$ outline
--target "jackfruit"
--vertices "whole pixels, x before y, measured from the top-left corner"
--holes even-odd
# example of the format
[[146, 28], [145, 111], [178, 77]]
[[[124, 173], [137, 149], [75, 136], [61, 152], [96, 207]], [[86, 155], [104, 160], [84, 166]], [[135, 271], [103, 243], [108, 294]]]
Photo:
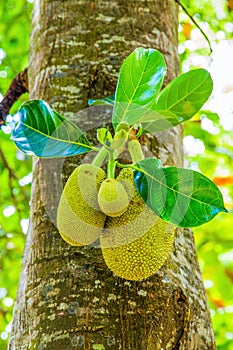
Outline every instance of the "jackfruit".
[[128, 132], [123, 129], [120, 130], [115, 133], [117, 134], [115, 134], [110, 146], [110, 149], [115, 150], [113, 149], [124, 148], [125, 146], [125, 144], [128, 137]]
[[75, 169], [67, 181], [60, 199], [57, 215], [57, 227], [62, 238], [68, 243], [75, 246], [81, 246], [91, 244], [98, 239], [105, 223], [106, 217], [101, 211], [98, 204], [98, 191], [101, 184], [107, 176], [102, 169], [90, 164], [82, 164]]
[[116, 217], [121, 215], [126, 211], [129, 204], [129, 200], [128, 195], [123, 185], [115, 179], [111, 178], [104, 180], [101, 184], [98, 195], [98, 202], [101, 209], [106, 215], [112, 217]]
[[134, 193], [126, 212], [120, 216], [115, 218], [107, 217], [105, 228], [100, 236], [100, 243], [102, 250], [103, 256], [108, 267], [119, 277], [129, 280], [142, 280], [152, 275], [163, 265], [166, 260], [168, 255], [172, 248], [173, 244], [175, 230], [175, 226], [166, 222], [158, 217], [151, 209], [146, 206], [143, 200], [137, 191], [133, 181], [133, 174], [132, 169], [123, 169], [117, 179], [119, 181], [129, 179], [134, 186]]
[[132, 160], [133, 163], [136, 163], [142, 160], [144, 157], [141, 146], [140, 142], [136, 139], [135, 139], [128, 141], [128, 149], [130, 153]]
[[117, 132], [121, 130], [124, 130], [128, 132], [129, 132], [130, 128], [130, 125], [125, 121], [120, 122], [117, 126], [116, 131]]

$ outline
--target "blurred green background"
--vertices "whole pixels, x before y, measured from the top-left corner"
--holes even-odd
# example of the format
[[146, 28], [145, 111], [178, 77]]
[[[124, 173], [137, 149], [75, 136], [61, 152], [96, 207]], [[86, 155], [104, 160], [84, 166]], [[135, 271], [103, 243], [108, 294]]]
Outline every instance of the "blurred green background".
[[[200, 171], [220, 186], [229, 214], [220, 214], [209, 223], [195, 229], [195, 236], [199, 259], [209, 303], [218, 350], [233, 350], [233, 197], [233, 71], [232, 67], [233, 53], [233, 0], [183, 0], [182, 2], [204, 31], [211, 42], [213, 51], [211, 55], [206, 40], [184, 11], [180, 10], [179, 29], [179, 49], [181, 68], [183, 72], [195, 67], [202, 67], [209, 70], [214, 80], [214, 89], [212, 97], [203, 110], [190, 121], [185, 123], [184, 149], [185, 153], [185, 167]], [[10, 128], [6, 126], [0, 134], [0, 350], [6, 350], [9, 338], [13, 306], [16, 293], [21, 264], [21, 260], [29, 216], [31, 173], [31, 159], [24, 154], [17, 150], [10, 138]], [[27, 66], [30, 31], [30, 19], [33, 6], [33, 0], [8, 0], [0, 3], [0, 100], [4, 96], [13, 78]], [[11, 113], [15, 113], [20, 104], [29, 97], [26, 93], [12, 108]]]

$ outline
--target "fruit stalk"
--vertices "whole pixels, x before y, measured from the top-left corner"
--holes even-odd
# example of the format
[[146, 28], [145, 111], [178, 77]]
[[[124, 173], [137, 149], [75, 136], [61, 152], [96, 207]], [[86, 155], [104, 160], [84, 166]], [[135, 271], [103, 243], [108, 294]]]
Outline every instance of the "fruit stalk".
[[101, 167], [101, 166], [103, 163], [108, 154], [109, 151], [104, 147], [100, 148], [97, 154], [93, 160], [91, 164], [94, 166]]
[[116, 178], [115, 177], [115, 175], [116, 161], [113, 157], [113, 155], [111, 155], [114, 152], [110, 152], [110, 157], [109, 157], [110, 159], [108, 160], [107, 171], [107, 178], [112, 179]]

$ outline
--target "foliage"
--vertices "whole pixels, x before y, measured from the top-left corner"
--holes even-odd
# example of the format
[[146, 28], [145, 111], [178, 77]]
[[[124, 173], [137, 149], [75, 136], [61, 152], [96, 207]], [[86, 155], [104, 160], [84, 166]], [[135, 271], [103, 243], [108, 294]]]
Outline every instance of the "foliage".
[[[195, 119], [186, 124], [185, 131], [185, 140], [191, 133], [195, 141], [199, 140], [204, 144], [205, 153], [189, 154], [187, 160], [187, 166], [196, 168], [197, 163], [199, 169], [207, 172], [208, 176], [220, 187], [225, 199], [225, 204], [230, 212], [223, 222], [222, 218], [222, 214], [212, 220], [212, 222], [194, 230], [200, 264], [210, 306], [217, 344], [219, 349], [230, 350], [232, 346], [233, 312], [233, 295], [232, 291], [233, 275], [233, 251], [232, 224], [233, 218], [232, 205], [233, 201], [232, 172], [232, 167], [233, 147], [229, 143], [229, 131], [224, 130], [219, 119], [215, 114], [206, 111], [197, 115]], [[208, 121], [212, 127], [205, 131], [205, 125]]]
[[[31, 158], [18, 151], [15, 145], [10, 139], [9, 130], [5, 128], [7, 134], [1, 133], [0, 144], [0, 180], [1, 186], [0, 209], [0, 349], [6, 349], [9, 337], [13, 306], [20, 272], [22, 255], [29, 214], [30, 184], [31, 180]], [[29, 41], [30, 19], [31, 16], [32, 4], [25, 0], [8, 0], [1, 2], [0, 7], [0, 97], [5, 94], [11, 82], [17, 73], [22, 70], [27, 66]], [[26, 93], [12, 108], [12, 113], [15, 113], [19, 106], [23, 101], [29, 99]]]
[[[30, 20], [32, 8], [32, 1], [20, 0], [22, 1], [12, 0], [11, 0], [1, 2], [0, 11], [0, 83], [0, 93], [5, 93], [14, 77], [27, 66], [28, 58], [28, 52], [30, 36]], [[13, 110], [13, 111], [17, 110], [18, 106], [22, 103], [22, 99], [16, 103]], [[28, 99], [28, 94], [23, 97], [24, 100]]]
[[76, 125], [53, 110], [50, 107], [46, 102], [38, 100], [31, 100], [24, 104], [16, 114], [20, 117], [20, 121], [17, 126], [13, 131], [12, 138], [19, 149], [28, 154], [46, 158], [76, 155], [82, 154], [88, 152], [91, 148], [90, 144], [84, 134]]
[[[181, 69], [185, 71], [191, 68], [215, 66], [215, 76], [219, 75], [218, 81], [215, 80], [215, 90], [212, 100], [217, 99], [218, 103], [212, 111], [208, 110], [212, 104], [205, 106], [205, 110], [200, 112], [191, 120], [185, 124], [185, 134], [184, 143], [186, 150], [186, 167], [204, 171], [220, 188], [224, 196], [225, 205], [231, 211], [223, 221], [221, 213], [209, 223], [194, 229], [198, 255], [210, 308], [217, 346], [220, 350], [231, 350], [233, 345], [233, 298], [232, 287], [233, 281], [232, 250], [233, 244], [232, 233], [233, 211], [232, 163], [233, 155], [231, 118], [232, 120], [232, 112], [227, 115], [226, 103], [230, 101], [232, 107], [232, 79], [230, 84], [231, 63], [222, 69], [219, 63], [226, 61], [230, 51], [224, 53], [222, 49], [228, 42], [230, 48], [232, 43], [226, 40], [232, 40], [233, 34], [233, 10], [231, 1], [185, 0], [183, 2], [202, 28], [210, 38], [213, 49], [213, 56], [209, 55], [207, 44], [186, 14], [181, 11], [179, 24], [179, 48], [181, 63]], [[218, 62], [214, 63], [217, 47], [221, 47]], [[222, 116], [216, 115], [216, 109], [220, 113], [222, 108]]]
[[[221, 193], [217, 189], [213, 182], [199, 173], [194, 171], [174, 167], [158, 168], [154, 165], [156, 159], [147, 158], [137, 163], [136, 182], [139, 191], [147, 205], [158, 215], [163, 219], [171, 222], [181, 227], [192, 227], [201, 225], [212, 219], [219, 211], [225, 211]], [[151, 174], [145, 176], [145, 172]]]
[[[166, 67], [162, 54], [158, 50], [139, 48], [133, 51], [123, 62], [119, 75], [113, 106], [112, 123], [116, 133], [112, 137], [108, 129], [102, 136], [99, 129], [97, 133], [103, 146], [100, 150], [91, 145], [82, 131], [75, 125], [51, 109], [47, 103], [41, 100], [34, 100], [24, 103], [17, 113], [20, 117], [19, 123], [13, 131], [12, 138], [20, 149], [26, 153], [46, 158], [75, 155], [88, 152], [92, 150], [98, 152], [93, 164], [100, 166], [105, 158], [101, 158], [101, 164], [97, 163], [96, 159], [100, 159], [99, 155], [106, 151], [108, 166], [108, 178], [115, 178], [115, 167], [131, 167], [118, 163], [118, 158], [124, 149], [127, 149], [130, 139], [136, 140], [142, 133], [148, 133], [151, 129], [161, 131], [172, 127], [190, 119], [201, 107], [211, 94], [212, 90], [212, 80], [208, 72], [203, 69], [199, 69], [185, 73], [173, 80], [160, 92]], [[192, 170], [178, 169], [174, 167], [162, 168], [157, 159], [138, 159], [137, 163], [130, 165], [135, 171], [134, 180], [138, 191], [149, 207], [161, 218], [182, 227], [191, 227], [200, 225], [210, 220], [218, 213], [225, 210], [221, 194], [215, 184], [201, 174]], [[134, 160], [134, 147], [130, 152]], [[145, 119], [147, 127], [145, 131]]]
[[[9, 332], [9, 324], [11, 320], [13, 304], [15, 297], [20, 270], [22, 253], [24, 244], [25, 230], [27, 225], [29, 213], [30, 186], [31, 178], [31, 162], [30, 158], [17, 151], [9, 136], [2, 133], [0, 143], [0, 178], [1, 182], [0, 213], [0, 321], [2, 334], [2, 338], [9, 336], [5, 331], [5, 326]], [[0, 338], [0, 347], [3, 348], [3, 340]]]
[[[233, 217], [231, 213], [223, 218], [221, 213], [209, 223], [195, 229], [195, 235], [203, 277], [211, 310], [217, 345], [218, 349], [229, 350], [233, 347], [232, 321], [233, 319], [232, 268], [232, 235], [231, 230]], [[200, 170], [214, 180], [218, 177], [218, 186], [222, 183], [221, 187], [228, 210], [232, 209], [233, 196], [231, 183], [233, 150], [231, 141], [233, 132], [222, 128], [217, 115], [205, 111], [190, 121], [185, 122], [185, 137], [193, 137], [196, 145], [198, 140], [204, 144], [205, 148], [203, 153], [194, 152], [195, 155], [188, 153], [186, 159], [186, 167], [197, 169], [197, 163]], [[0, 237], [1, 252], [0, 257], [0, 309], [4, 312], [0, 312], [0, 348], [4, 350], [7, 346], [8, 339], [2, 340], [1, 335], [5, 338], [12, 312], [12, 306], [7, 306], [13, 301], [6, 299], [9, 297], [14, 299], [19, 275], [24, 238], [20, 224], [20, 217], [18, 211], [9, 217], [5, 216], [3, 210], [14, 205], [9, 189], [9, 175], [0, 156], [0, 178], [2, 186], [0, 208]], [[5, 93], [15, 75], [27, 65], [27, 57], [29, 38], [30, 16], [32, 5], [25, 0], [7, 0], [0, 3], [0, 93]], [[231, 1], [223, 0], [219, 1], [199, 0], [183, 0], [182, 2], [211, 39], [214, 47], [223, 39], [232, 39], [233, 32], [232, 28], [233, 16]], [[194, 67], [207, 67], [211, 59], [206, 43], [188, 17], [181, 11], [179, 24], [179, 48], [182, 72]], [[19, 191], [19, 180], [26, 179], [22, 187], [29, 197], [30, 184], [25, 184], [30, 178], [31, 163], [28, 157], [23, 156], [9, 139], [9, 135], [1, 134], [0, 149], [4, 148], [4, 155], [19, 179], [14, 181], [14, 190]], [[28, 202], [20, 199], [21, 211], [23, 218], [28, 217]], [[210, 121], [214, 127], [218, 128], [219, 132], [214, 134], [204, 128], [204, 121]], [[12, 113], [15, 113], [22, 101], [28, 99], [27, 93], [12, 109]]]

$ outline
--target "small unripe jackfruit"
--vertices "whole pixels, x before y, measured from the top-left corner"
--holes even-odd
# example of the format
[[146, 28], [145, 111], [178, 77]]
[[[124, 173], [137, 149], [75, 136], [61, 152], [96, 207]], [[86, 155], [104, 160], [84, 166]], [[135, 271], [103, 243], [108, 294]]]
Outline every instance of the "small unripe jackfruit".
[[[135, 185], [133, 197], [125, 213], [119, 217], [114, 218], [108, 217], [105, 224], [105, 230], [101, 233], [100, 240], [103, 256], [108, 267], [118, 276], [130, 280], [142, 280], [154, 274], [164, 263], [168, 255], [172, 248], [174, 238], [175, 226], [166, 222], [158, 217], [151, 209], [146, 206], [143, 200], [136, 190]], [[133, 174], [131, 169], [123, 169], [117, 180], [128, 179], [133, 183]]]
[[121, 148], [123, 147], [124, 149], [126, 141], [128, 137], [128, 132], [123, 129], [120, 130], [115, 133], [117, 134], [115, 134], [110, 146], [110, 149], [114, 150], [115, 149]]
[[130, 125], [125, 121], [120, 122], [117, 126], [116, 131], [117, 132], [121, 130], [124, 130], [128, 132], [129, 132], [130, 128]]
[[116, 217], [122, 215], [126, 210], [129, 204], [129, 198], [127, 193], [123, 185], [115, 179], [105, 179], [101, 184], [98, 195], [98, 202], [101, 209], [106, 215], [112, 217]]
[[101, 183], [106, 178], [106, 174], [102, 169], [90, 164], [82, 164], [75, 169], [67, 181], [60, 199], [57, 215], [57, 226], [60, 234], [65, 241], [70, 244], [76, 246], [81, 246], [90, 244], [96, 241], [99, 237], [105, 223], [106, 217], [101, 211], [98, 204], [98, 191]]

